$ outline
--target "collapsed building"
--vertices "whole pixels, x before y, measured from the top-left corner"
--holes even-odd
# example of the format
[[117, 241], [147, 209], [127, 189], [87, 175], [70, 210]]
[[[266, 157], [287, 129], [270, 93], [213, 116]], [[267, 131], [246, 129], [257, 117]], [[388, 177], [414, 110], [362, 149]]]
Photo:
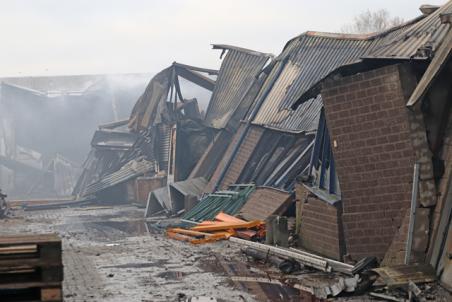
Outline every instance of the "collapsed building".
[[[307, 32], [289, 41], [278, 57], [227, 45], [214, 45], [226, 54], [218, 71], [175, 63], [154, 77], [137, 103], [129, 119], [100, 127], [93, 137], [92, 148], [74, 192], [78, 197], [135, 201], [146, 207], [146, 216], [162, 214], [175, 215], [185, 212], [184, 218], [199, 221], [212, 216], [212, 212], [199, 210], [199, 204], [215, 204], [215, 210], [229, 208], [231, 200], [237, 200], [244, 209], [244, 216], [265, 219], [272, 214], [283, 214], [297, 200], [300, 247], [337, 260], [358, 260], [367, 256], [376, 256], [386, 265], [409, 263], [430, 263], [446, 285], [452, 287], [452, 268], [450, 261], [452, 202], [449, 195], [451, 163], [450, 137], [451, 59], [451, 23], [452, 1], [440, 7], [428, 6], [421, 7], [422, 15], [401, 25], [379, 33], [364, 35]], [[201, 113], [196, 99], [185, 99], [179, 81], [179, 76], [212, 92], [206, 111]], [[229, 214], [238, 214], [241, 208], [234, 206]]]
[[[194, 67], [177, 63], [162, 71], [153, 78], [133, 109], [130, 119], [119, 126], [114, 126], [108, 135], [105, 130], [99, 130], [94, 137], [92, 144], [93, 148], [87, 160], [74, 192], [79, 197], [95, 196], [133, 200], [140, 196], [141, 187], [150, 188], [157, 188], [186, 180], [199, 159], [212, 142], [221, 139], [227, 145], [235, 124], [234, 120], [239, 121], [246, 107], [242, 108], [238, 106], [239, 102], [249, 91], [248, 87], [254, 85], [254, 79], [269, 59], [269, 55], [225, 45], [214, 45], [226, 53], [219, 71]], [[200, 112], [197, 99], [185, 99], [179, 78], [195, 84], [201, 89], [212, 91], [210, 101], [204, 113]], [[165, 203], [160, 199], [160, 206], [170, 212], [177, 212], [185, 206]], [[102, 131], [106, 141], [96, 142], [96, 138], [101, 136]], [[147, 194], [144, 200], [138, 200], [144, 205], [147, 201]], [[234, 87], [236, 91], [230, 92], [227, 87]], [[201, 175], [197, 181], [202, 184], [205, 180], [200, 179]], [[147, 179], [136, 179], [144, 175]], [[217, 156], [221, 156], [218, 149]], [[118, 135], [123, 135], [120, 140]]]
[[[450, 263], [444, 255], [448, 253], [446, 224], [450, 226], [450, 210], [440, 211], [447, 203], [450, 164], [448, 143], [449, 111], [451, 92], [450, 77], [451, 25], [452, 1], [440, 7], [428, 7], [422, 16], [398, 28], [390, 36], [360, 55], [355, 61], [338, 67], [303, 93], [293, 105], [294, 109], [314, 97], [322, 96], [324, 106], [316, 138], [309, 174], [301, 179], [302, 185], [299, 189], [299, 196], [303, 202], [300, 232], [303, 246], [317, 252], [338, 259], [349, 257], [356, 260], [366, 256], [377, 256], [387, 265], [428, 262], [433, 266], [446, 284], [451, 285]], [[358, 38], [369, 45], [382, 37], [369, 37]]]

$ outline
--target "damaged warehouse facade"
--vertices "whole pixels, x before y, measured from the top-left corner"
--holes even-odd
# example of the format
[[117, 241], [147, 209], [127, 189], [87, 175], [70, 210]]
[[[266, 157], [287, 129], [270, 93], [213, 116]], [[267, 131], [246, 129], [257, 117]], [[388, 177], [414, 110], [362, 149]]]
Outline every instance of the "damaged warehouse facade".
[[[316, 140], [317, 147], [311, 163], [311, 172], [299, 189], [303, 202], [301, 232], [303, 244], [310, 249], [323, 254], [333, 250], [328, 256], [338, 259], [349, 257], [356, 260], [368, 255], [377, 256], [387, 265], [415, 262], [429, 262], [442, 276], [442, 280], [450, 282], [450, 272], [444, 259], [438, 255], [439, 246], [447, 250], [445, 229], [438, 235], [439, 208], [446, 204], [449, 178], [448, 147], [449, 100], [451, 91], [450, 82], [450, 30], [451, 2], [402, 27], [389, 41], [381, 43], [356, 61], [337, 69], [299, 98], [294, 107], [321, 93], [325, 108]], [[340, 191], [335, 193], [336, 185], [325, 186], [324, 179], [339, 179]], [[413, 169], [418, 166], [418, 177], [413, 176]], [[443, 222], [449, 214], [443, 212]]]
[[[451, 90], [451, 23], [452, 1], [440, 7], [424, 8], [422, 16], [381, 33], [362, 35], [307, 32], [290, 40], [278, 56], [227, 45], [214, 45], [224, 56], [219, 71], [174, 63], [153, 77], [127, 119], [98, 126], [91, 142], [91, 149], [73, 193], [78, 199], [117, 202], [126, 200], [145, 208], [145, 217], [180, 216], [184, 222], [193, 224], [217, 219], [218, 213], [238, 216], [241, 224], [267, 220], [272, 216], [296, 216], [297, 248], [330, 258], [330, 263], [337, 261], [356, 263], [367, 257], [375, 257], [385, 266], [418, 263], [429, 263], [445, 286], [452, 288], [452, 266], [450, 258], [452, 237], [451, 225], [452, 209], [449, 190], [452, 165], [450, 106]], [[252, 240], [263, 224], [256, 223], [252, 232], [238, 231]], [[208, 105], [202, 109], [197, 95], [207, 95]]]
[[[339, 260], [349, 257], [355, 260], [371, 255], [392, 263], [403, 263], [405, 252], [394, 232], [406, 229], [411, 199], [413, 167], [416, 162], [420, 163], [419, 200], [421, 205], [416, 216], [425, 226], [416, 225], [412, 259], [425, 260], [430, 234], [427, 217], [435, 204], [440, 178], [434, 171], [442, 149], [440, 133], [447, 123], [432, 126], [428, 121], [438, 119], [422, 115], [412, 104], [408, 110], [405, 104], [437, 50], [446, 39], [450, 25], [446, 16], [450, 10], [449, 3], [409, 22], [381, 33], [369, 35], [351, 35], [308, 32], [289, 41], [280, 55], [273, 59], [268, 55], [225, 45], [214, 45], [226, 54], [219, 72], [175, 63], [154, 78], [136, 105], [129, 120], [97, 131], [92, 143], [93, 150], [85, 166], [84, 176], [79, 179], [79, 187], [85, 188], [74, 191], [81, 197], [100, 192], [122, 183], [124, 192], [136, 189], [140, 181], [149, 183], [140, 198], [140, 204], [148, 203], [147, 216], [163, 211], [173, 214], [190, 208], [202, 194], [226, 189], [231, 185], [241, 183], [293, 191], [297, 180], [304, 183], [297, 188], [297, 198], [306, 201], [302, 206], [300, 239], [304, 247]], [[195, 100], [184, 100], [177, 77], [182, 77], [213, 92], [204, 117], [200, 112]], [[95, 141], [100, 135], [120, 136], [121, 146]], [[316, 218], [329, 221], [323, 228], [319, 228]], [[201, 140], [195, 143], [199, 150], [188, 145], [195, 137]], [[109, 149], [99, 158], [94, 157], [104, 148]], [[98, 181], [86, 180], [88, 173]], [[435, 136], [431, 132], [430, 127], [435, 127]], [[133, 185], [126, 183], [132, 179]]]
[[[210, 150], [213, 141], [220, 141], [227, 145], [234, 127], [233, 119], [239, 121], [247, 108], [239, 106], [241, 100], [251, 92], [249, 87], [253, 88], [255, 77], [267, 62], [269, 55], [225, 45], [213, 45], [226, 54], [219, 71], [194, 67], [176, 63], [161, 72], [152, 79], [145, 92], [136, 104], [123, 135], [137, 136], [137, 140], [123, 150], [119, 151], [107, 146], [105, 152], [100, 152], [99, 146], [93, 145], [93, 149], [85, 164], [84, 170], [75, 191], [75, 195], [85, 197], [94, 194], [110, 194], [111, 190], [120, 190], [120, 199], [127, 193], [127, 185], [137, 192], [141, 191], [130, 180], [134, 181], [138, 176], [146, 176], [150, 182], [157, 182], [156, 187], [165, 187], [153, 195], [160, 204], [154, 204], [154, 208], [174, 213], [184, 209], [184, 201], [165, 202], [170, 192], [178, 192], [185, 195], [176, 188], [189, 187], [191, 181], [198, 184], [196, 192], [190, 192], [186, 198], [195, 197], [203, 192], [205, 174], [195, 167], [205, 149]], [[200, 113], [196, 99], [185, 100], [182, 95], [183, 90], [180, 86], [179, 76], [202, 88], [213, 92], [205, 114]], [[187, 178], [193, 169], [198, 170], [199, 176]], [[215, 149], [215, 157], [220, 158], [222, 149]], [[227, 90], [232, 85], [236, 90], [231, 93]], [[225, 100], [225, 93], [229, 100], [221, 102], [218, 100]], [[185, 181], [185, 185], [178, 182]]]

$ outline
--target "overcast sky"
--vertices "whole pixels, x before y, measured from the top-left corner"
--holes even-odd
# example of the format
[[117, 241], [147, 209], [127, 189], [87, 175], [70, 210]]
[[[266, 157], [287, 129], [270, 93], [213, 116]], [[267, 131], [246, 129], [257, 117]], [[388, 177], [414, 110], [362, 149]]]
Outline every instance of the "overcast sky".
[[[418, 7], [426, 1], [412, 0], [329, 0], [221, 0], [121, 0], [0, 0], [0, 76], [51, 75], [146, 72], [154, 73], [168, 66], [174, 61], [204, 67], [217, 68], [219, 64], [219, 51], [211, 50], [211, 43], [231, 44], [264, 52], [279, 53], [287, 40], [307, 30], [326, 31], [338, 31], [356, 15], [368, 9], [375, 10], [386, 8], [394, 16], [399, 16], [407, 20], [420, 14]], [[428, 4], [443, 4], [446, 0], [430, 0]]]

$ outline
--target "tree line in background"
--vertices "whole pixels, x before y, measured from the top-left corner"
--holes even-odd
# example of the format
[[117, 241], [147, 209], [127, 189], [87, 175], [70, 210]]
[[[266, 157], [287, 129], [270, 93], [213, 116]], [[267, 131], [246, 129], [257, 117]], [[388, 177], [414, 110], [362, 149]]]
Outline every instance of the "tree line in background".
[[401, 18], [396, 16], [396, 17], [391, 16], [387, 9], [382, 9], [377, 11], [373, 11], [367, 10], [356, 16], [354, 18], [352, 22], [344, 25], [340, 30], [344, 33], [348, 33], [363, 34], [377, 32], [396, 26], [401, 25], [405, 21]]

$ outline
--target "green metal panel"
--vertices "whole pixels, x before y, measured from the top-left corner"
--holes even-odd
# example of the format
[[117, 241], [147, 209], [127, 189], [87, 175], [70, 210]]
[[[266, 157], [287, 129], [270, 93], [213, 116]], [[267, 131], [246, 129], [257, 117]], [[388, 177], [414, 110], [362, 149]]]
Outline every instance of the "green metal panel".
[[208, 220], [212, 220], [218, 213], [223, 212], [230, 215], [234, 215], [238, 213], [248, 199], [249, 195], [256, 189], [254, 184], [238, 185], [231, 185], [227, 191], [219, 191], [209, 194], [204, 197], [188, 212], [183, 215], [182, 219], [198, 222]]

